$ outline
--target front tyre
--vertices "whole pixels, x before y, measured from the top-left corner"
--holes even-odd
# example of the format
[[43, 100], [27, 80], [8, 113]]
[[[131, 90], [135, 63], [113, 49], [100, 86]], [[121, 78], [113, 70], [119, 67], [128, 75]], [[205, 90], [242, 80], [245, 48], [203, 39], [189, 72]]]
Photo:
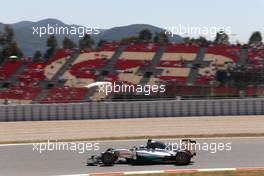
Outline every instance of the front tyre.
[[116, 158], [114, 154], [111, 152], [107, 151], [103, 153], [101, 157], [101, 160], [104, 166], [112, 166], [116, 160]]
[[175, 157], [175, 164], [178, 165], [186, 165], [190, 164], [191, 160], [191, 158], [186, 152], [180, 151], [182, 152], [178, 152]]

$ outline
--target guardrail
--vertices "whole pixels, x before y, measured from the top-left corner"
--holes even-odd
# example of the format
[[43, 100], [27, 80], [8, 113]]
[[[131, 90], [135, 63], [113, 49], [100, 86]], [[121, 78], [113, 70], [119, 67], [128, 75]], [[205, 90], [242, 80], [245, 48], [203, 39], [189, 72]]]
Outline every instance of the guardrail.
[[142, 101], [120, 102], [95, 102], [83, 103], [61, 104], [39, 104], [17, 105], [0, 105], [0, 121], [27, 121], [50, 120], [64, 120], [97, 119], [106, 119], [129, 118], [161, 117], [199, 116], [210, 116], [233, 115], [259, 115], [264, 114], [264, 98], [257, 98], [255, 99], [232, 99], [210, 100], [177, 100], [155, 101]]

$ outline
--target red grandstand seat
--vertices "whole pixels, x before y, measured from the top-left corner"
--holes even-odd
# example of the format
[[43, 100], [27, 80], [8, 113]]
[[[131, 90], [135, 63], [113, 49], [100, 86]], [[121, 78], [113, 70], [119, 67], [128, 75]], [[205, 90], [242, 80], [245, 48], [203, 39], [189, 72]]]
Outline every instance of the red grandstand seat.
[[194, 45], [178, 44], [174, 44], [171, 43], [167, 44], [165, 52], [174, 53], [197, 53], [199, 49], [199, 47]]
[[150, 63], [149, 61], [137, 60], [118, 60], [114, 66], [115, 68], [120, 69], [126, 69], [136, 67], [140, 66], [138, 67], [140, 67], [148, 65]]
[[0, 98], [3, 99], [9, 99], [26, 100], [31, 100], [35, 99], [37, 95], [41, 92], [42, 89], [40, 87], [22, 86], [13, 86], [5, 90], [0, 91]]
[[120, 43], [118, 42], [110, 42], [112, 43], [108, 42], [105, 42], [105, 44], [104, 42], [98, 51], [115, 51], [120, 45]]
[[172, 76], [159, 76], [158, 78], [163, 81], [170, 82], [175, 82], [179, 84], [185, 84], [187, 80], [187, 77]]
[[133, 43], [130, 43], [126, 49], [125, 50], [125, 51], [134, 52], [156, 52], [158, 49], [160, 45], [156, 43], [135, 43], [137, 44]]
[[207, 84], [208, 85], [210, 81], [213, 81], [215, 79], [214, 76], [207, 76], [203, 75], [205, 76], [198, 76], [198, 77], [195, 82], [197, 83], [195, 84]]
[[107, 61], [102, 59], [96, 59], [94, 60], [89, 60], [78, 63], [74, 65], [70, 68], [70, 73], [75, 76], [79, 78], [89, 78], [96, 79], [96, 75], [95, 75], [93, 70], [97, 70], [96, 69], [105, 67], [107, 63]]
[[87, 89], [85, 88], [76, 88], [65, 86], [64, 87], [54, 88], [53, 87], [50, 91], [49, 89], [48, 97], [40, 102], [44, 103], [65, 103], [78, 102], [82, 101], [85, 97], [85, 96]]
[[160, 62], [159, 60], [158, 67], [185, 67], [185, 65], [184, 61], [171, 61], [161, 60]]
[[212, 54], [225, 56], [231, 59], [235, 62], [237, 62], [239, 58], [238, 54], [240, 47], [238, 46], [221, 45], [220, 45], [212, 45], [208, 47], [207, 52], [208, 54]]
[[3, 79], [7, 79], [11, 77], [22, 64], [22, 61], [18, 60], [15, 61], [9, 60], [5, 61], [0, 67], [0, 78]]
[[37, 82], [45, 79], [46, 78], [44, 74], [44, 68], [45, 68], [47, 64], [42, 62], [34, 62], [36, 63], [32, 63], [28, 64], [27, 68], [17, 77], [19, 81], [20, 81], [27, 85], [32, 83], [33, 82]]
[[71, 55], [72, 53], [72, 51], [68, 49], [62, 49], [64, 48], [57, 50], [53, 55], [48, 61], [49, 63], [46, 64], [50, 64], [50, 63], [60, 59], [63, 58], [64, 58]]

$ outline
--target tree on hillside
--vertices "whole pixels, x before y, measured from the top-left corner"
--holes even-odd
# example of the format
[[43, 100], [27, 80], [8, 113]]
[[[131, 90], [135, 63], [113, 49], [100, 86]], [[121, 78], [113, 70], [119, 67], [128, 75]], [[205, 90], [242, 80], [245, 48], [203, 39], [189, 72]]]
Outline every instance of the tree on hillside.
[[121, 40], [122, 43], [129, 43], [134, 42], [132, 43], [137, 43], [139, 40], [138, 36], [133, 36], [129, 37], [123, 38]]
[[262, 42], [262, 36], [260, 32], [258, 31], [254, 32], [253, 32], [249, 39], [249, 43], [248, 41], [249, 44], [255, 43], [259, 43]]
[[201, 36], [199, 38], [195, 40], [195, 44], [196, 43], [200, 45], [207, 45], [211, 43], [211, 41], [207, 40], [205, 37]]
[[139, 32], [139, 39], [142, 41], [150, 41], [152, 38], [152, 34], [149, 29], [145, 29]]
[[131, 36], [122, 38], [121, 41], [123, 43], [132, 43], [130, 42], [136, 43], [144, 41], [147, 41], [148, 42], [152, 40], [152, 32], [151, 34], [150, 30], [146, 29], [142, 30], [141, 30], [137, 36]]
[[4, 48], [2, 52], [2, 56], [5, 58], [9, 58], [9, 56], [15, 56], [22, 57], [23, 55], [22, 51], [20, 50], [16, 42], [14, 41], [11, 42], [11, 43], [7, 45], [8, 46]]
[[17, 42], [13, 41], [10, 43], [9, 49], [10, 47], [10, 55], [14, 55], [20, 57], [24, 56], [23, 55], [23, 54], [18, 45]]
[[91, 48], [94, 43], [94, 41], [91, 37], [90, 35], [86, 34], [85, 35], [81, 40], [80, 38], [79, 45], [79, 49], [84, 50], [82, 49], [87, 49]]
[[163, 32], [158, 32], [160, 33], [155, 33], [154, 41], [155, 43], [159, 43], [163, 44], [168, 43], [168, 39], [167, 35]]
[[5, 42], [7, 43], [11, 43], [12, 42], [14, 38], [14, 34], [13, 30], [10, 25], [5, 25], [4, 30], [5, 31], [4, 34]]
[[14, 41], [14, 34], [13, 29], [9, 26], [11, 25], [5, 25], [4, 29], [4, 33], [0, 36], [0, 60], [3, 61], [5, 59], [9, 58], [9, 56], [16, 56], [21, 57], [23, 54], [18, 45], [16, 41]]
[[189, 44], [193, 41], [192, 40], [190, 37], [185, 37], [183, 38], [182, 39], [182, 43]]
[[58, 46], [57, 40], [55, 36], [53, 35], [52, 35], [47, 39], [47, 43], [46, 45], [48, 48], [45, 55], [45, 58], [50, 58], [57, 48]]
[[0, 45], [5, 45], [10, 44], [13, 40], [14, 38], [14, 34], [13, 30], [10, 25], [5, 25], [4, 28], [4, 32], [0, 37]]
[[182, 39], [182, 43], [189, 44], [197, 44], [202, 46], [206, 46], [210, 44], [211, 43], [213, 42], [211, 41], [206, 39], [205, 37], [201, 36], [199, 38], [195, 38], [185, 37]]
[[218, 33], [217, 31], [216, 37], [214, 41], [215, 44], [229, 44], [229, 36], [223, 31], [219, 31]]
[[37, 50], [34, 54], [33, 59], [36, 60], [40, 60], [42, 58], [42, 54], [41, 51]]
[[97, 45], [97, 47], [101, 47], [102, 45], [103, 44], [107, 42], [107, 40], [101, 39], [100, 40]]
[[217, 81], [221, 83], [223, 86], [228, 80], [228, 75], [226, 70], [219, 70], [217, 71], [215, 76], [216, 80]]
[[74, 40], [72, 40], [67, 37], [65, 37], [63, 41], [63, 48], [66, 49], [73, 49], [77, 47], [77, 45], [72, 41]]
[[2, 36], [3, 36], [1, 32], [0, 30], [0, 49], [1, 47], [5, 42]]

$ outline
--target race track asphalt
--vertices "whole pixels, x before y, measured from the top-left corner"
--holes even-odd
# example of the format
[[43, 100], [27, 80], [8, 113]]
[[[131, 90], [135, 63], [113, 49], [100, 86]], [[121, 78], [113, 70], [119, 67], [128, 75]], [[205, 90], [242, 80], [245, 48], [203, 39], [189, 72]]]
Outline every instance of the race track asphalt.
[[[162, 165], [151, 165], [135, 166], [123, 164], [119, 164], [112, 167], [86, 166], [86, 160], [89, 155], [99, 153], [109, 147], [120, 148], [130, 148], [134, 146], [144, 145], [146, 141], [141, 140], [119, 141], [109, 141], [99, 142], [100, 151], [86, 151], [85, 153], [81, 154], [76, 151], [46, 151], [40, 154], [39, 151], [33, 151], [33, 144], [9, 145], [0, 145], [0, 175], [6, 176], [10, 175], [29, 176], [59, 175], [78, 174], [83, 174], [103, 172], [137, 171], [150, 170], [163, 170], [186, 169], [218, 168], [243, 167], [264, 167], [264, 138], [261, 137], [257, 138], [225, 138], [195, 139], [205, 149], [197, 151], [197, 156], [193, 159], [193, 163], [188, 166]], [[222, 143], [226, 144], [230, 142], [231, 148], [228, 152], [226, 147], [223, 151], [217, 151], [215, 154], [213, 149], [214, 143]], [[174, 142], [179, 143], [179, 139], [175, 139], [171, 140], [163, 140], [167, 142]], [[211, 144], [212, 150], [206, 151], [206, 144]]]

